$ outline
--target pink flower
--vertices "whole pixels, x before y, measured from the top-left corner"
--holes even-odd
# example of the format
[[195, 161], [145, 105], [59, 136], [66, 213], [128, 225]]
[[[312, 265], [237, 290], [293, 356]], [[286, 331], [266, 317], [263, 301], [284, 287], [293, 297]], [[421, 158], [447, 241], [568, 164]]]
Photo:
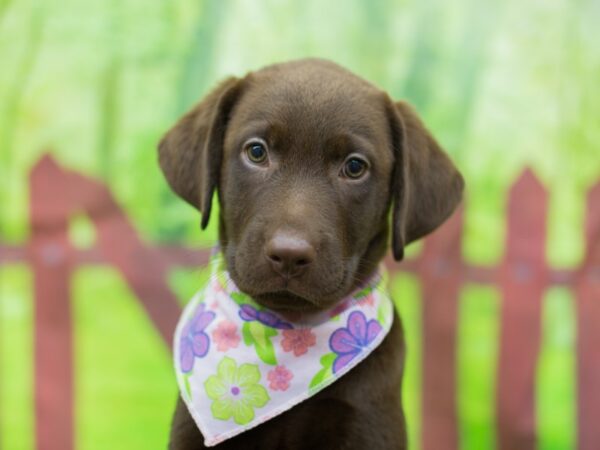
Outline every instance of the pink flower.
[[282, 347], [285, 352], [289, 352], [293, 351], [295, 356], [299, 356], [304, 354], [308, 351], [308, 347], [316, 345], [316, 335], [308, 328], [304, 329], [293, 329], [283, 330], [283, 339], [281, 342]]
[[223, 352], [224, 352], [232, 348], [236, 348], [240, 341], [240, 337], [237, 332], [237, 328], [236, 324], [230, 321], [224, 320], [219, 323], [217, 327], [212, 333], [213, 339], [217, 345], [217, 350]]
[[292, 372], [288, 370], [285, 366], [276, 366], [275, 368], [268, 372], [267, 377], [269, 381], [269, 385], [270, 389], [275, 390], [286, 391], [289, 387], [289, 383], [293, 376]]
[[372, 307], [373, 305], [374, 307], [374, 297], [372, 293], [371, 293], [366, 296], [361, 298], [357, 303], [361, 306], [365, 306], [367, 305]]

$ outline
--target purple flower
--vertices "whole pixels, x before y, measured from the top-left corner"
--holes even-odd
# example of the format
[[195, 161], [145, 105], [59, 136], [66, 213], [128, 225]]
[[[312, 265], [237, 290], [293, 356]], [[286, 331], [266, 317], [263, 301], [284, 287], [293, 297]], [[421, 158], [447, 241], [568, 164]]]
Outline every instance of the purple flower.
[[363, 348], [369, 345], [382, 330], [381, 325], [374, 319], [367, 322], [364, 314], [359, 311], [354, 311], [348, 316], [347, 327], [338, 329], [330, 336], [329, 345], [331, 350], [337, 354], [336, 358], [333, 365], [333, 372], [336, 373], [362, 352]]
[[243, 304], [240, 308], [239, 315], [242, 320], [247, 321], [253, 321], [257, 320], [258, 312], [256, 309], [251, 306], [247, 304]]
[[201, 303], [198, 307], [194, 315], [189, 321], [182, 331], [179, 347], [180, 364], [182, 372], [188, 372], [192, 370], [196, 356], [200, 358], [205, 356], [209, 350], [210, 340], [204, 329], [215, 319], [215, 313], [210, 311], [205, 311], [205, 304]]
[[249, 322], [253, 321], [257, 321], [263, 324], [272, 328], [281, 329], [292, 329], [293, 327], [289, 322], [285, 322], [280, 319], [274, 314], [268, 311], [260, 311], [253, 307], [247, 304], [240, 305], [239, 317], [243, 320]]

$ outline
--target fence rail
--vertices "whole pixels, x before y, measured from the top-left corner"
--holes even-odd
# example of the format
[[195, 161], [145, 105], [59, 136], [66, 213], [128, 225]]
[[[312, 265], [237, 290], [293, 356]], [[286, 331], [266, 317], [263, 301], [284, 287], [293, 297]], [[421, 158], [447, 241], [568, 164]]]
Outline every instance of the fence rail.
[[[392, 272], [410, 272], [419, 277], [422, 287], [423, 315], [422, 450], [457, 450], [458, 444], [456, 390], [456, 351], [458, 302], [461, 288], [465, 283], [496, 284], [502, 296], [496, 411], [498, 448], [502, 450], [534, 450], [536, 446], [535, 385], [535, 367], [540, 350], [541, 304], [544, 291], [553, 286], [567, 286], [575, 292], [577, 316], [577, 390], [578, 419], [577, 440], [579, 450], [596, 450], [600, 448], [600, 433], [596, 424], [600, 407], [600, 181], [588, 192], [586, 213], [586, 257], [576, 270], [555, 270], [546, 265], [545, 252], [548, 194], [532, 172], [527, 169], [508, 192], [506, 252], [503, 261], [496, 267], [483, 267], [466, 264], [462, 258], [463, 213], [460, 209], [444, 226], [427, 238], [420, 255], [399, 265], [388, 258], [386, 262]], [[166, 281], [167, 272], [173, 266], [197, 266], [207, 263], [209, 250], [170, 246], [154, 246], [142, 241], [132, 224], [106, 187], [99, 182], [60, 167], [50, 156], [45, 156], [33, 167], [30, 178], [31, 193], [30, 210], [31, 236], [27, 246], [0, 245], [0, 264], [28, 263], [33, 270], [35, 289], [35, 418], [36, 447], [40, 450], [69, 450], [73, 448], [73, 343], [69, 281], [76, 266], [91, 264], [110, 264], [120, 271], [167, 345], [181, 308]], [[82, 212], [90, 218], [96, 229], [96, 242], [94, 248], [83, 250], [73, 247], [68, 238], [68, 223], [73, 214]]]

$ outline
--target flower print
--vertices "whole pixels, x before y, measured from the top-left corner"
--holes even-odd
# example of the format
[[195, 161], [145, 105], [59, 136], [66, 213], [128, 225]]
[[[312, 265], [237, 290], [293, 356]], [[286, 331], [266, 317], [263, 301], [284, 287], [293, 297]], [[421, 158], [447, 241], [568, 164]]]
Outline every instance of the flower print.
[[243, 425], [253, 421], [255, 414], [253, 409], [265, 406], [270, 399], [266, 389], [259, 383], [261, 375], [257, 365], [242, 363], [238, 368], [234, 359], [225, 356], [217, 365], [217, 374], [209, 376], [203, 385], [207, 395], [213, 401], [211, 405], [211, 412], [214, 418], [221, 420], [228, 420], [232, 418], [238, 425]]
[[215, 292], [220, 293], [224, 293], [226, 292], [224, 286], [218, 281], [220, 280], [215, 280], [213, 284], [213, 288]]
[[363, 307], [368, 305], [369, 306], [373, 307], [374, 305], [374, 297], [373, 293], [369, 293], [369, 294], [359, 299], [358, 298], [357, 304]]
[[331, 349], [337, 356], [333, 365], [333, 372], [336, 373], [362, 352], [364, 347], [368, 346], [382, 330], [381, 325], [374, 319], [367, 322], [364, 314], [359, 311], [354, 311], [348, 316], [347, 326], [336, 330], [330, 337], [329, 345]]
[[224, 352], [232, 348], [236, 348], [240, 341], [240, 337], [237, 331], [237, 327], [235, 323], [227, 320], [223, 320], [217, 325], [216, 329], [212, 332], [212, 336], [214, 341], [217, 345], [217, 351]]
[[309, 327], [308, 328], [300, 329], [283, 330], [283, 338], [281, 342], [281, 346], [285, 352], [293, 352], [295, 356], [300, 356], [306, 353], [309, 347], [316, 345], [316, 337]]
[[215, 319], [215, 313], [211, 311], [205, 311], [205, 304], [201, 302], [193, 316], [186, 325], [182, 331], [181, 337], [179, 345], [180, 367], [183, 372], [188, 372], [192, 370], [194, 363], [196, 357], [200, 358], [205, 356], [209, 350], [210, 340], [204, 329]]
[[289, 383], [293, 376], [292, 372], [285, 367], [280, 365], [269, 371], [267, 375], [267, 379], [269, 380], [269, 388], [273, 390], [286, 391], [289, 387]]
[[272, 328], [281, 329], [289, 329], [293, 328], [291, 324], [283, 321], [273, 313], [268, 311], [260, 311], [248, 304], [244, 304], [240, 306], [239, 315], [241, 319], [248, 322], [257, 321], [263, 324]]
[[374, 306], [375, 299], [374, 296], [374, 290], [375, 288], [373, 284], [368, 284], [353, 295], [356, 300], [356, 304], [362, 307], [366, 306], [366, 305], [370, 306]]

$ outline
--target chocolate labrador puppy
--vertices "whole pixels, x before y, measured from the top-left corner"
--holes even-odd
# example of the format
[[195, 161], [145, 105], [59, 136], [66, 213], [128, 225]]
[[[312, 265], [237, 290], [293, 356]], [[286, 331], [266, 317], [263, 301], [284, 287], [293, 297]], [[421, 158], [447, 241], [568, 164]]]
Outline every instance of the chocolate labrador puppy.
[[[404, 246], [434, 230], [454, 211], [462, 196], [463, 178], [408, 104], [391, 100], [386, 93], [335, 64], [324, 60], [309, 59], [269, 66], [240, 78], [228, 78], [212, 91], [165, 135], [159, 146], [160, 165], [173, 191], [202, 212], [201, 227], [208, 225], [213, 194], [216, 190], [219, 201], [219, 241], [232, 279], [242, 291], [252, 296], [259, 304], [281, 313], [318, 311], [329, 308], [370, 277], [385, 254], [390, 233], [394, 259], [402, 260]], [[404, 345], [400, 320], [396, 316], [391, 330], [382, 343], [371, 355], [338, 381], [301, 404], [263, 424], [215, 446], [219, 449], [328, 449], [405, 449], [407, 444], [401, 397]], [[200, 433], [180, 398], [174, 417], [170, 441], [171, 450], [205, 449]]]

